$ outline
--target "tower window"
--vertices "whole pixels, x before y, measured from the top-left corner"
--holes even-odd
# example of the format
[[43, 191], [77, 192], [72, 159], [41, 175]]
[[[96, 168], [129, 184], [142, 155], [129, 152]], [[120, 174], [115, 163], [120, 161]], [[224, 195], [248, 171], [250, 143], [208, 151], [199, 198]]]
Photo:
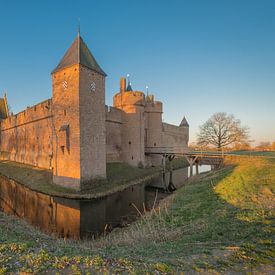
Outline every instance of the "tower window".
[[95, 92], [96, 90], [96, 86], [95, 82], [93, 82], [90, 84], [90, 88], [92, 92]]
[[68, 82], [66, 80], [62, 82], [63, 89], [66, 90], [68, 89]]
[[129, 141], [129, 145], [131, 145], [131, 141]]

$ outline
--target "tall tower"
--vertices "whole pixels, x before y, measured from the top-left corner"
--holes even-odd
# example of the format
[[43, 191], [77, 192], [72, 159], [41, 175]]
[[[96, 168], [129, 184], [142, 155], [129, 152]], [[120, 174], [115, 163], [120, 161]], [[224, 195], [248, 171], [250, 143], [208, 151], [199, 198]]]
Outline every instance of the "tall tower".
[[125, 78], [121, 78], [120, 83], [120, 92], [114, 95], [113, 100], [113, 106], [120, 109], [124, 111], [123, 120], [122, 143], [122, 157], [124, 161], [131, 165], [136, 166], [141, 164], [145, 164], [144, 137], [145, 121], [144, 112], [145, 104], [145, 100], [144, 93], [140, 91], [133, 91], [131, 84], [129, 81], [126, 89], [126, 82]]
[[[152, 95], [147, 95], [146, 99], [145, 112], [145, 117], [146, 121], [145, 126], [145, 147], [150, 151], [156, 152], [158, 151], [162, 151], [162, 145], [163, 147], [162, 140], [162, 117], [163, 109], [162, 102], [154, 100], [154, 96]], [[148, 163], [150, 163], [154, 165], [160, 165], [163, 158], [159, 155], [149, 155], [151, 156], [147, 157]]]
[[53, 177], [54, 183], [76, 189], [82, 189], [91, 183], [94, 178], [106, 178], [106, 157], [105, 124], [105, 79], [106, 75], [100, 67], [84, 42], [79, 33], [56, 68], [52, 71], [53, 111], [53, 135], [54, 139], [53, 154]]

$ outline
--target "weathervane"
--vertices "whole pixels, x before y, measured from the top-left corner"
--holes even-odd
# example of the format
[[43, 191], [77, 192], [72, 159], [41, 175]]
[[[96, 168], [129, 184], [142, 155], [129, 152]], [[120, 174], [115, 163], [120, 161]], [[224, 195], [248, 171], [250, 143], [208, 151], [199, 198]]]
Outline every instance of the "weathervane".
[[78, 19], [78, 35], [80, 35], [80, 16]]
[[147, 98], [149, 94], [148, 90], [149, 88], [147, 84], [146, 87], [146, 92]]

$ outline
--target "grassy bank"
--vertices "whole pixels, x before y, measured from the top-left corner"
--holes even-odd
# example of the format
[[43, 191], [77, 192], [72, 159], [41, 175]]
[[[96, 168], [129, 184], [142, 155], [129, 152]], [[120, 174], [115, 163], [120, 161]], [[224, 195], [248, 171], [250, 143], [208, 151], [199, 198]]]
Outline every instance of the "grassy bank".
[[146, 178], [160, 173], [161, 169], [160, 167], [150, 167], [142, 169], [137, 167], [134, 167], [124, 163], [108, 163], [106, 168], [107, 178], [106, 180], [95, 180], [91, 183], [87, 183], [87, 186], [83, 192], [53, 184], [52, 171], [40, 168], [25, 164], [9, 161], [2, 160], [0, 163], [0, 175], [3, 175], [20, 183], [28, 187], [33, 190], [44, 193], [63, 197], [74, 197], [79, 198], [88, 197], [95, 197], [102, 196], [108, 193], [113, 193], [128, 186], [135, 184], [139, 181], [141, 181]]
[[75, 273], [81, 273], [99, 271], [143, 273], [145, 271], [164, 273], [173, 273], [181, 271], [196, 272], [202, 271], [213, 272], [250, 272], [254, 270], [262, 274], [271, 274], [274, 269], [273, 263], [275, 255], [274, 243], [275, 223], [274, 203], [275, 183], [275, 159], [253, 158], [232, 158], [226, 161], [227, 165], [225, 168], [205, 174], [195, 178], [163, 202], [159, 208], [147, 213], [138, 221], [124, 229], [116, 229], [108, 235], [95, 240], [78, 241], [60, 240], [45, 235], [13, 217], [0, 213], [0, 273], [17, 270], [40, 273], [44, 271]]

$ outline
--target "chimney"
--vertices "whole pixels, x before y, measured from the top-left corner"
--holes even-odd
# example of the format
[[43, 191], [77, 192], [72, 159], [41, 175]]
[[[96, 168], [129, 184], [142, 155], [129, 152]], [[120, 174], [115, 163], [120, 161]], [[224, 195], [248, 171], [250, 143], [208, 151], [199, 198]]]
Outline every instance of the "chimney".
[[120, 81], [120, 92], [122, 93], [126, 91], [126, 78], [121, 78]]

